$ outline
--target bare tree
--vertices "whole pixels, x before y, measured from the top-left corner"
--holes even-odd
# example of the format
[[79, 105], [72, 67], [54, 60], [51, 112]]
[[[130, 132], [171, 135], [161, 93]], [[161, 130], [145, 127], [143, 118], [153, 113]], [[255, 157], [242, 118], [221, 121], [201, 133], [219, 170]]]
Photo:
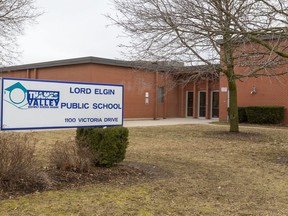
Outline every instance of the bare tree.
[[0, 0], [0, 66], [2, 65], [11, 64], [18, 55], [17, 46], [17, 37], [23, 33], [25, 26], [35, 20], [40, 14], [34, 6], [34, 0]]
[[[245, 77], [270, 76], [280, 75], [287, 72], [272, 72], [271, 67], [278, 65], [279, 61], [278, 57], [272, 54], [271, 50], [276, 51], [278, 47], [283, 51], [285, 48], [281, 40], [286, 37], [282, 31], [278, 31], [274, 35], [274, 41], [271, 45], [270, 34], [285, 22], [284, 14], [281, 14], [279, 10], [287, 12], [287, 3], [283, 0], [244, 0], [142, 0], [112, 0], [119, 15], [110, 18], [118, 25], [123, 27], [128, 36], [132, 38], [131, 43], [127, 47], [130, 54], [135, 58], [154, 61], [161, 60], [168, 60], [181, 61], [190, 66], [206, 65], [225, 75], [227, 79], [230, 96], [229, 106], [230, 128], [230, 132], [239, 132], [238, 119], [237, 94], [236, 80]], [[247, 70], [236, 75], [235, 68], [236, 66], [243, 63], [248, 56], [252, 56], [256, 60], [249, 65], [244, 65]], [[253, 51], [247, 54], [247, 48]], [[252, 44], [258, 43], [258, 47]], [[275, 43], [276, 34], [278, 39]], [[273, 9], [274, 5], [278, 6]]]
[[[249, 39], [254, 42], [259, 44], [269, 50], [273, 52], [279, 56], [284, 58], [288, 58], [288, 48], [287, 50], [288, 42], [288, 2], [285, 0], [258, 0], [263, 6], [260, 11], [261, 13], [270, 18], [271, 23], [270, 28], [254, 29], [249, 29], [250, 31], [248, 35]], [[272, 35], [274, 43], [270, 43], [263, 39], [262, 41], [263, 35]]]

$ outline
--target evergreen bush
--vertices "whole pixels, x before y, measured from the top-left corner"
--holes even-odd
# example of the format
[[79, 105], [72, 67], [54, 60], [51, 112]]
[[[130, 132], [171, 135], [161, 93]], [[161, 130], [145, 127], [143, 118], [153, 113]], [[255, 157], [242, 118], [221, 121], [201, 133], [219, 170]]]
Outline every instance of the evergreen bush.
[[243, 123], [248, 121], [246, 111], [246, 107], [238, 107], [238, 111], [239, 123]]
[[277, 124], [281, 123], [284, 119], [284, 114], [285, 108], [283, 107], [278, 107], [260, 106], [256, 106], [252, 107], [246, 107], [246, 111], [247, 117], [249, 123], [260, 124]]
[[127, 128], [123, 127], [110, 127], [106, 128], [78, 128], [76, 134], [76, 141], [80, 148], [89, 148], [92, 153], [93, 157], [93, 163], [98, 166], [104, 166], [109, 167], [124, 160], [126, 152], [126, 149], [128, 145], [128, 138], [129, 132]]
[[[243, 123], [248, 121], [247, 118], [246, 111], [246, 107], [238, 107], [238, 115], [239, 123]], [[227, 108], [228, 115], [230, 118], [230, 110], [231, 109]]]

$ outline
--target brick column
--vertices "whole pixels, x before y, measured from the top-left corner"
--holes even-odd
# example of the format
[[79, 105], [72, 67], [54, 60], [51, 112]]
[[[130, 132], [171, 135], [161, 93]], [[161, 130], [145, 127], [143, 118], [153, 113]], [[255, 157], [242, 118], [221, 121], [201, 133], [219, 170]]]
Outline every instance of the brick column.
[[209, 85], [210, 83], [208, 79], [206, 81], [206, 88], [205, 86], [206, 92], [206, 114], [205, 118], [208, 119], [212, 118], [211, 117], [210, 113], [211, 109], [211, 96], [210, 85]]

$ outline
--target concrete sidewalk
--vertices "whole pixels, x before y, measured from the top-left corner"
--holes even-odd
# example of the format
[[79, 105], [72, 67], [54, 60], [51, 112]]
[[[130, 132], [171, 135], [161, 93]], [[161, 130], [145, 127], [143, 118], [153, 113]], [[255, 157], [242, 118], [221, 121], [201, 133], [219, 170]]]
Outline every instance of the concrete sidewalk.
[[218, 122], [218, 120], [216, 119], [210, 120], [212, 119], [203, 119], [185, 118], [170, 118], [166, 119], [159, 119], [155, 120], [151, 119], [142, 119], [130, 120], [128, 119], [124, 120], [124, 127], [132, 127], [151, 126], [172, 125], [191, 124], [207, 124], [213, 122]]

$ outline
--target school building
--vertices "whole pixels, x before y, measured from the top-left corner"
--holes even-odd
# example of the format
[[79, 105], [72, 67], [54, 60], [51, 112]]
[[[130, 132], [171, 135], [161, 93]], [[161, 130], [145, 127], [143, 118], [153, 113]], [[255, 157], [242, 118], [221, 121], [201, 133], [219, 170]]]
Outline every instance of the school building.
[[[257, 106], [281, 106], [285, 107], [284, 124], [288, 124], [288, 58], [284, 58], [277, 55], [260, 45], [255, 43], [247, 42], [245, 43], [241, 42], [235, 42], [235, 46], [237, 50], [236, 55], [237, 57], [234, 68], [235, 74], [241, 76], [241, 75], [246, 75], [238, 80], [237, 81], [237, 95], [238, 107]], [[219, 80], [219, 121], [228, 121], [227, 112], [229, 97], [227, 78], [222, 75]], [[261, 36], [264, 41], [268, 42], [275, 49], [283, 51], [287, 53], [288, 51], [286, 38], [283, 39], [276, 34], [270, 34]], [[257, 71], [257, 77], [254, 78], [253, 71]], [[262, 67], [262, 70], [257, 70]]]
[[[55, 61], [0, 68], [0, 73], [1, 77], [24, 78], [46, 80], [52, 80], [82, 82], [91, 83], [120, 84], [124, 85], [124, 118], [127, 119], [151, 118], [155, 119], [160, 118], [184, 117], [203, 118], [210, 119], [219, 117], [219, 81], [218, 76], [211, 79], [206, 75], [212, 73], [199, 73], [199, 67], [187, 67], [181, 72], [182, 64], [171, 62], [154, 63], [125, 61], [91, 57], [79, 58]], [[180, 81], [190, 73], [199, 75], [197, 82], [182, 83]], [[201, 71], [206, 70], [202, 66]]]
[[[221, 121], [228, 121], [228, 116], [227, 109], [229, 106], [229, 93], [227, 79], [212, 68], [204, 66], [192, 67], [184, 67], [180, 62], [162, 62], [161, 63], [124, 61], [92, 57], [79, 58], [46, 62], [0, 68], [0, 76], [5, 77], [24, 78], [46, 80], [51, 80], [116, 84], [124, 84], [124, 119], [159, 118], [172, 118], [176, 117], [191, 118], [219, 119]], [[286, 107], [284, 123], [288, 125], [288, 59], [280, 59], [275, 57], [275, 65], [269, 67], [264, 70], [265, 74], [282, 73], [283, 75], [275, 77], [265, 76], [265, 75], [255, 78], [243, 78], [237, 81], [238, 102], [238, 106], [242, 107], [251, 106], [282, 106]], [[251, 47], [243, 46], [242, 54], [243, 58], [238, 61], [234, 69], [237, 74], [245, 73], [262, 64], [266, 64], [266, 57], [259, 56], [262, 48], [252, 43]], [[194, 78], [189, 81], [190, 74], [197, 76], [197, 80]], [[244, 54], [249, 52], [252, 51], [249, 55]], [[212, 74], [216, 75], [211, 77]]]

